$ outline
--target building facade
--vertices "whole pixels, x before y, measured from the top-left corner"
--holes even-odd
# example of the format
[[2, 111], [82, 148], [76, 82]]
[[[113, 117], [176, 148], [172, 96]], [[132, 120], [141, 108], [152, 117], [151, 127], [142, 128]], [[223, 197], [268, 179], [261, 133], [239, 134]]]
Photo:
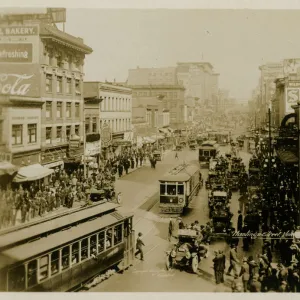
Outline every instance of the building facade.
[[100, 109], [99, 128], [102, 129], [105, 123], [108, 125], [111, 131], [112, 137], [112, 141], [117, 140], [132, 140], [132, 92], [130, 88], [120, 85], [112, 83], [94, 82], [84, 82], [84, 91], [85, 97], [97, 97], [101, 99]]

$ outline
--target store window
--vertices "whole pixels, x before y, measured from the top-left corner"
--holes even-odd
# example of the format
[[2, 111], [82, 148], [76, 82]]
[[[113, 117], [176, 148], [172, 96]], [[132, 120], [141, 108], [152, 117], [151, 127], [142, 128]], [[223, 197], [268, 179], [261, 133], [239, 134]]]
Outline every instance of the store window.
[[90, 119], [91, 118], [87, 117], [85, 119], [85, 133], [89, 133], [90, 131]]
[[58, 126], [56, 129], [56, 141], [58, 142], [62, 142], [62, 126]]
[[37, 124], [28, 124], [28, 143], [36, 143], [37, 141]]
[[56, 113], [57, 111], [56, 116], [58, 118], [62, 118], [62, 102], [57, 102], [57, 108]]
[[51, 93], [52, 91], [52, 80], [53, 82], [52, 77], [52, 75], [47, 74], [46, 77], [46, 92]]
[[80, 117], [80, 108], [79, 103], [75, 103], [75, 117], [78, 118]]
[[52, 127], [46, 127], [46, 144], [51, 144], [52, 138]]
[[62, 78], [61, 76], [57, 76], [57, 83], [56, 81], [57, 87], [57, 93], [61, 94], [63, 91], [63, 87]]
[[12, 145], [22, 145], [23, 143], [23, 136], [22, 138], [23, 130], [23, 125], [19, 124], [21, 125], [12, 125]]
[[67, 78], [66, 83], [66, 94], [71, 94], [72, 92], [72, 82], [71, 78]]
[[47, 101], [46, 104], [46, 117], [47, 119], [51, 119], [52, 117], [52, 103], [51, 101]]
[[39, 264], [39, 274], [40, 280], [43, 280], [47, 278], [48, 277], [49, 265], [49, 257], [50, 256], [46, 255], [41, 258], [40, 257]]
[[66, 116], [67, 118], [71, 118], [71, 102], [67, 102], [66, 105]]

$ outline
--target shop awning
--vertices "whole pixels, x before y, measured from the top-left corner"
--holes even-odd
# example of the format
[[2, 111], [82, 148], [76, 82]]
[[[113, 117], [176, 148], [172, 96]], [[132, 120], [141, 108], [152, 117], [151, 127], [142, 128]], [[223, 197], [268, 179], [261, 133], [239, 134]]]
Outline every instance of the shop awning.
[[153, 143], [157, 140], [150, 137], [143, 137], [143, 143]]
[[4, 162], [0, 162], [0, 175], [12, 175], [18, 171], [18, 167], [14, 165], [9, 162], [3, 161]]
[[33, 164], [35, 165], [30, 165], [25, 167], [21, 167], [18, 172], [18, 173], [13, 180], [15, 182], [21, 183], [22, 182], [34, 181], [40, 179], [41, 179], [53, 173], [55, 171], [52, 169], [46, 168], [42, 166], [39, 164]]
[[292, 164], [294, 163], [298, 163], [299, 160], [297, 156], [291, 151], [287, 150], [277, 149], [276, 151], [279, 158], [283, 163], [288, 163]]

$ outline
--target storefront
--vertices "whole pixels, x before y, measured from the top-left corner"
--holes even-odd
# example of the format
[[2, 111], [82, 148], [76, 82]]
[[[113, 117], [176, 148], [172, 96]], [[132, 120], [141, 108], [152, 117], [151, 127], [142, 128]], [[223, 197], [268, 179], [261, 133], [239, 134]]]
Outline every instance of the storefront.
[[84, 148], [79, 136], [73, 134], [70, 138], [68, 151], [67, 152], [66, 158], [64, 159], [64, 163], [65, 169], [68, 173], [72, 172], [78, 169], [82, 163], [82, 159], [84, 154]]
[[14, 176], [17, 172], [18, 171], [18, 167], [12, 164], [11, 161], [11, 157], [12, 157], [11, 153], [1, 152], [0, 155], [0, 188], [2, 188], [4, 189], [11, 184], [12, 180]]
[[98, 163], [100, 162], [101, 144], [100, 138], [100, 134], [90, 134], [86, 136], [85, 155], [85, 157], [91, 157], [95, 158], [92, 160]]
[[64, 161], [63, 161], [67, 156], [67, 148], [63, 148], [59, 149], [55, 148], [57, 149], [48, 149], [41, 153], [41, 163], [44, 167], [51, 168], [59, 168], [63, 169], [64, 167]]

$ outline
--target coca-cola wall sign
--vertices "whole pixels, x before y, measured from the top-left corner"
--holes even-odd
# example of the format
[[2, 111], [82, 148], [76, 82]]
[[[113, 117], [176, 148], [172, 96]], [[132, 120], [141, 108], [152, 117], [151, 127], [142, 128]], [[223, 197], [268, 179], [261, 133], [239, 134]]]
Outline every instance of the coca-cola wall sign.
[[4, 95], [17, 96], [40, 97], [41, 80], [40, 67], [38, 64], [13, 64], [8, 63], [4, 64], [0, 64], [0, 94]]

